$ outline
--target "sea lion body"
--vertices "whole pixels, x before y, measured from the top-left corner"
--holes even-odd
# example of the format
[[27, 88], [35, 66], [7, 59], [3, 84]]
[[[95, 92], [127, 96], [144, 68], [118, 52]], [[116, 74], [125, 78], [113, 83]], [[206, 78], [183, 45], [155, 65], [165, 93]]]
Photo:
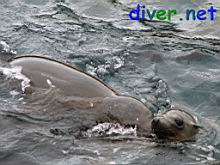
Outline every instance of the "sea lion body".
[[109, 122], [118, 123], [125, 126], [130, 126], [134, 127], [137, 126], [137, 131], [138, 135], [147, 137], [151, 135], [152, 131], [151, 130], [151, 123], [153, 116], [152, 112], [141, 102], [138, 100], [134, 98], [126, 96], [118, 96], [116, 97], [112, 97], [104, 98], [102, 102], [98, 107], [97, 105], [97, 110], [103, 114], [104, 112], [104, 116], [99, 119], [99, 122]]
[[135, 126], [136, 124], [138, 130], [140, 130], [141, 134], [149, 135], [151, 131], [151, 121], [153, 116], [151, 111], [141, 102], [134, 98], [126, 96], [121, 96], [111, 88], [96, 78], [89, 75], [71, 66], [61, 63], [61, 62], [43, 57], [33, 56], [20, 56], [22, 57], [17, 57], [11, 60], [10, 64], [11, 66], [22, 67], [22, 74], [31, 80], [31, 86], [39, 88], [50, 88], [52, 85], [59, 90], [60, 90], [63, 95], [68, 96], [73, 96], [78, 99], [71, 101], [68, 106], [72, 106], [76, 108], [83, 109], [87, 108], [95, 111], [99, 112], [96, 118], [97, 122], [110, 122], [119, 123], [125, 126]]
[[[97, 115], [96, 121], [97, 123], [108, 122], [120, 123], [121, 125], [128, 126], [137, 126], [137, 129], [141, 135], [147, 136], [154, 132], [159, 138], [163, 138], [182, 141], [190, 138], [197, 133], [197, 131], [194, 126], [197, 122], [190, 115], [176, 110], [169, 111], [165, 113], [157, 120], [158, 118], [153, 118], [152, 112], [140, 101], [134, 98], [120, 95], [104, 83], [97, 79], [75, 68], [54, 60], [48, 58], [35, 56], [23, 56], [12, 59], [10, 63], [13, 66], [17, 66], [22, 67], [22, 74], [29, 78], [32, 86], [39, 88], [49, 88], [52, 86], [58, 89], [63, 94], [66, 96], [73, 96], [81, 99], [77, 99], [69, 104], [70, 106], [80, 108], [78, 109], [84, 108], [95, 111]], [[176, 120], [181, 118], [181, 122], [186, 123], [184, 129], [176, 129]]]

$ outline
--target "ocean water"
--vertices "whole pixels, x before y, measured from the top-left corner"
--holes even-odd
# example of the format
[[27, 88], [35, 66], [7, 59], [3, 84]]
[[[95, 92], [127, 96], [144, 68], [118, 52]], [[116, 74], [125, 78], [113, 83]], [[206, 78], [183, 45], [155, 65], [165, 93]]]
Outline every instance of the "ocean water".
[[[178, 21], [183, 16], [186, 9], [207, 9], [210, 4], [219, 9], [220, 4], [219, 0], [200, 0], [196, 1], [190, 0], [180, 1], [156, 0], [86, 0], [82, 1], [78, 0], [0, 0], [0, 40], [8, 44], [17, 55], [31, 54], [45, 56], [65, 62], [72, 65], [76, 65], [84, 71], [99, 78], [108, 84], [119, 93], [133, 96], [144, 102], [152, 112], [164, 111], [173, 105], [179, 105], [184, 107], [199, 118], [204, 128], [196, 137], [196, 141], [181, 143], [158, 143], [151, 140], [135, 136], [135, 128], [125, 128], [109, 124], [96, 126], [85, 133], [85, 138], [77, 138], [68, 132], [74, 132], [77, 126], [90, 124], [91, 114], [81, 114], [77, 111], [65, 113], [58, 113], [57, 108], [53, 103], [64, 97], [56, 95], [56, 91], [43, 91], [32, 100], [31, 106], [27, 104], [26, 96], [22, 92], [20, 85], [9, 78], [14, 77], [27, 80], [20, 75], [18, 68], [9, 69], [1, 63], [0, 70], [0, 150], [0, 165], [35, 165], [110, 164], [136, 164], [163, 165], [210, 164], [220, 160], [220, 62], [220, 47], [219, 16], [217, 12], [215, 21]], [[147, 20], [143, 22], [129, 20], [128, 13], [138, 3], [145, 3], [150, 8], [156, 9], [173, 8], [178, 10], [178, 15], [170, 22], [151, 21]], [[35, 114], [27, 113], [34, 109]], [[50, 113], [43, 112], [50, 109]]]

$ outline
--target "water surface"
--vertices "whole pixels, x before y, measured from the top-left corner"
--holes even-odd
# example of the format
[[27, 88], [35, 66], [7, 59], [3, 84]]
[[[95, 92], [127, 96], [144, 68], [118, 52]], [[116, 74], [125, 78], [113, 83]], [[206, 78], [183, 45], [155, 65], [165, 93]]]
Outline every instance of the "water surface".
[[[219, 32], [218, 28], [220, 24], [218, 13], [215, 21], [193, 22], [179, 21], [186, 8], [206, 9], [208, 4], [212, 3], [219, 10], [220, 4], [217, 0], [209, 1], [205, 0], [193, 1], [189, 0], [171, 2], [167, 0], [160, 1], [118, 0], [114, 1], [108, 0], [38, 0], [1, 0], [0, 5], [0, 40], [7, 42], [18, 55], [27, 54], [34, 54], [52, 57], [70, 64], [75, 64], [84, 71], [100, 78], [120, 93], [130, 95], [140, 99], [155, 113], [165, 110], [174, 104], [183, 106], [201, 118], [202, 122], [206, 129], [201, 131], [196, 141], [184, 143], [168, 143], [163, 144], [131, 135], [106, 137], [94, 137], [82, 139], [78, 139], [71, 135], [53, 135], [50, 130], [57, 128], [64, 130], [68, 130], [81, 121], [90, 121], [88, 115], [83, 114], [79, 117], [73, 113], [62, 114], [55, 111], [51, 114], [41, 113], [44, 108], [53, 110], [53, 103], [57, 98], [51, 93], [47, 91], [35, 103], [32, 107], [26, 105], [23, 93], [16, 94], [18, 88], [11, 88], [2, 75], [0, 93], [1, 114], [0, 135], [0, 164], [54, 164], [58, 165], [71, 164], [129, 164], [167, 164], [171, 165], [180, 164], [205, 164], [219, 160], [220, 141], [219, 134], [220, 114], [219, 110], [220, 90], [220, 47]], [[137, 3], [147, 3], [149, 7], [157, 9], [169, 7], [178, 9], [178, 16], [174, 18], [173, 22], [145, 21], [145, 22], [130, 21], [127, 15], [130, 10], [135, 7]], [[20, 112], [28, 109], [40, 111], [35, 114], [24, 114]]]

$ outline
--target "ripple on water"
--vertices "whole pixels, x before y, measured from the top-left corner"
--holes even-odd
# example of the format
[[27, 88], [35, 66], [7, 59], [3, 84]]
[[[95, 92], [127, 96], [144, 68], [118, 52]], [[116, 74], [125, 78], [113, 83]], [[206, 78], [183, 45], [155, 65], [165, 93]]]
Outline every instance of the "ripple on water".
[[[71, 64], [76, 63], [86, 71], [99, 77], [123, 94], [131, 95], [141, 99], [149, 106], [152, 111], [165, 110], [173, 103], [179, 103], [191, 107], [191, 111], [209, 117], [219, 116], [219, 62], [220, 42], [218, 38], [205, 38], [201, 36], [205, 32], [219, 36], [218, 32], [209, 29], [211, 24], [198, 22], [183, 23], [179, 27], [185, 27], [186, 31], [180, 32], [174, 24], [154, 21], [131, 22], [127, 16], [128, 11], [139, 1], [123, 0], [114, 1], [68, 0], [8, 0], [2, 0], [0, 7], [1, 22], [0, 39], [6, 41], [20, 54], [47, 54], [55, 58], [69, 60]], [[38, 106], [30, 106], [27, 110], [41, 110], [50, 107], [57, 118], [50, 117], [48, 121], [45, 112], [38, 114], [39, 118], [33, 118], [19, 114], [19, 110], [23, 110], [15, 100], [17, 96], [16, 90], [11, 90], [11, 97], [6, 96], [1, 85], [1, 92], [0, 96], [1, 110], [17, 110], [15, 114], [1, 115], [0, 126], [1, 140], [0, 144], [1, 152], [1, 161], [5, 164], [71, 164], [104, 164], [108, 163], [117, 164], [127, 163], [134, 164], [166, 164], [170, 165], [183, 164], [206, 164], [215, 160], [220, 160], [219, 153], [219, 122], [216, 126], [211, 125], [207, 132], [199, 134], [197, 141], [184, 144], [161, 144], [153, 142], [148, 139], [139, 139], [131, 129], [132, 138], [128, 134], [120, 140], [120, 132], [125, 133], [127, 128], [113, 125], [113, 129], [108, 126], [100, 130], [100, 126], [95, 127], [95, 132], [118, 134], [113, 138], [105, 137], [76, 140], [71, 136], [63, 136], [51, 134], [49, 130], [54, 127], [67, 129], [72, 126], [90, 120], [90, 115], [85, 116], [74, 113], [56, 114], [55, 107], [59, 99], [52, 97], [57, 95], [50, 91], [45, 91], [42, 100], [38, 99]], [[203, 2], [180, 1], [176, 3], [172, 3], [172, 7], [181, 6], [180, 11], [190, 8], [204, 7]], [[171, 4], [169, 0], [162, 1], [148, 1], [150, 7], [163, 7]], [[1, 68], [13, 77], [19, 76], [13, 68]], [[11, 49], [5, 44], [1, 42], [0, 49], [7, 53]], [[179, 34], [188, 34], [189, 29], [191, 34], [199, 34], [200, 37], [188, 37]], [[213, 25], [217, 27], [220, 20], [216, 20]], [[25, 78], [17, 78], [23, 82]], [[214, 4], [219, 7], [219, 1]], [[216, 123], [215, 119], [209, 123]], [[59, 110], [64, 110], [61, 105]]]

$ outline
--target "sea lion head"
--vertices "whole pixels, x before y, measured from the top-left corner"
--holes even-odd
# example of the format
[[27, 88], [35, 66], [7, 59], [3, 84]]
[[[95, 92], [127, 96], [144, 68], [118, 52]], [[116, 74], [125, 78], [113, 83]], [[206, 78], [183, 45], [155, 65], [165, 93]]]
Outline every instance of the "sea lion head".
[[164, 113], [153, 118], [151, 125], [153, 131], [159, 139], [165, 139], [177, 141], [184, 141], [189, 140], [195, 135], [198, 133], [200, 127], [197, 122], [198, 122], [196, 117], [193, 116], [187, 112], [180, 110], [171, 110]]

